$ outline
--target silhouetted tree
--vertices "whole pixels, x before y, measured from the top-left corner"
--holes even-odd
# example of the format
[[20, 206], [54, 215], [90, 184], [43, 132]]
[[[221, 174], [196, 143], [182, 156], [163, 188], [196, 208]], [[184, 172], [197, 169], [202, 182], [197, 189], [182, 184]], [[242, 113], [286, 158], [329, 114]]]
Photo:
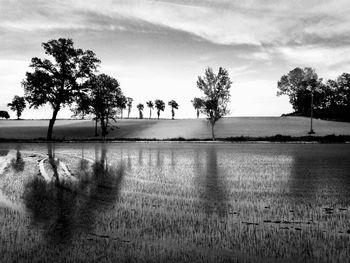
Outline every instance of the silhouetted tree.
[[139, 118], [142, 119], [143, 119], [143, 113], [144, 105], [140, 103], [137, 105], [137, 107], [139, 111]]
[[191, 102], [194, 108], [196, 109], [197, 113], [197, 120], [199, 117], [201, 107], [202, 109], [203, 103], [203, 102], [201, 98], [199, 98], [195, 97]]
[[209, 66], [205, 71], [204, 77], [199, 76], [197, 82], [197, 86], [205, 95], [201, 98], [203, 102], [203, 106], [201, 108], [201, 112], [207, 115], [207, 119], [211, 125], [212, 131], [212, 139], [215, 140], [214, 127], [217, 121], [228, 113], [227, 105], [230, 100], [230, 90], [232, 82], [231, 81], [227, 70], [223, 68], [219, 68], [218, 74], [215, 74]]
[[74, 44], [72, 39], [59, 38], [58, 40], [51, 40], [42, 44], [46, 54], [53, 57], [53, 61], [46, 59], [40, 59], [36, 57], [32, 58], [30, 66], [35, 72], [26, 72], [26, 79], [22, 82], [25, 92], [25, 96], [31, 107], [37, 108], [47, 103], [51, 105], [53, 112], [49, 125], [47, 135], [47, 139], [51, 141], [53, 128], [58, 113], [61, 108], [66, 105], [71, 105], [76, 99], [80, 93], [85, 92], [81, 84], [89, 78], [96, 70], [100, 60], [96, 58], [95, 53], [89, 50], [84, 51], [81, 49], [74, 48]]
[[121, 118], [123, 118], [123, 110], [126, 109], [127, 103], [127, 98], [123, 95], [117, 98], [117, 107], [119, 110], [121, 114]]
[[6, 111], [0, 111], [0, 118], [4, 118], [9, 119], [10, 117], [9, 113]]
[[174, 109], [178, 109], [179, 105], [175, 100], [172, 100], [168, 102], [168, 105], [171, 106], [172, 119], [174, 119], [175, 113]]
[[150, 120], [152, 115], [152, 110], [154, 107], [154, 105], [152, 101], [147, 101], [149, 102], [146, 102], [148, 108], [149, 106], [150, 112], [150, 118], [149, 116]]
[[128, 113], [128, 119], [130, 116], [130, 114], [132, 106], [133, 99], [129, 97], [127, 97], [127, 101]]
[[17, 118], [19, 120], [21, 115], [23, 111], [26, 107], [26, 104], [25, 99], [26, 98], [15, 95], [12, 101], [12, 102], [7, 104], [8, 108], [9, 106], [11, 110], [16, 112]]
[[165, 107], [165, 105], [164, 101], [157, 99], [154, 104], [155, 104], [155, 108], [157, 109], [157, 116], [159, 120], [160, 115], [160, 111], [164, 111]]
[[117, 80], [109, 76], [104, 74], [91, 77], [83, 86], [88, 91], [80, 96], [79, 102], [77, 106], [76, 111], [82, 111], [86, 113], [90, 113], [96, 116], [96, 119], [100, 120], [100, 122], [103, 138], [108, 134], [107, 129], [111, 120], [115, 120], [114, 117], [116, 114], [116, 109], [121, 96], [123, 96], [121, 89]]
[[310, 105], [311, 97], [311, 92], [315, 98], [315, 106], [317, 106], [317, 98], [320, 92], [318, 88], [322, 80], [318, 78], [318, 77], [314, 69], [310, 68], [296, 68], [281, 77], [280, 81], [278, 81], [277, 88], [280, 90], [277, 92], [277, 96], [284, 95], [288, 95], [291, 104], [296, 113], [307, 116], [310, 114], [311, 104]]

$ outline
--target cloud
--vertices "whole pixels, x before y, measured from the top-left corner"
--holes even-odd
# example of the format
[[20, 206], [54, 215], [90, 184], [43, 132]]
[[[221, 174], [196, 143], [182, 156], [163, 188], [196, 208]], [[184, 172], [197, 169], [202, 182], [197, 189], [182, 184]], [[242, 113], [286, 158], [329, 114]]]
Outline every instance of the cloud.
[[[150, 23], [154, 25], [163, 27], [163, 31], [170, 30], [180, 30], [214, 43], [223, 45], [240, 44], [261, 45], [265, 44], [284, 45], [289, 43], [302, 44], [309, 41], [320, 40], [327, 42], [349, 33], [350, 18], [347, 14], [350, 10], [347, 0], [329, 1], [322, 0], [300, 1], [276, 1], [272, 0], [262, 1], [229, 1], [225, 0], [217, 1], [176, 1], [124, 0], [115, 1], [107, 0], [101, 2], [89, 0], [61, 1], [16, 1], [2, 0], [1, 5], [1, 26], [9, 28], [31, 30], [62, 28], [73, 28], [77, 29], [86, 28], [97, 30], [127, 30], [125, 25], [141, 27], [143, 23]], [[346, 38], [348, 42], [349, 37], [341, 37]]]

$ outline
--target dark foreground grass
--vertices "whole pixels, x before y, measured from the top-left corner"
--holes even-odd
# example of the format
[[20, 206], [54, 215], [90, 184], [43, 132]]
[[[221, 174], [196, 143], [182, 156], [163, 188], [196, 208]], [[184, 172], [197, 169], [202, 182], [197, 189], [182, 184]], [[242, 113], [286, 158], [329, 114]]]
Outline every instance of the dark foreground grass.
[[[46, 144], [2, 144], [3, 156], [10, 150], [8, 154], [13, 160], [7, 170], [0, 175], [0, 189], [9, 199], [24, 205], [26, 209], [20, 210], [0, 205], [0, 252], [2, 262], [346, 262], [350, 256], [350, 187], [350, 147], [344, 144], [250, 144], [148, 143], [83, 143], [55, 144], [48, 148]], [[66, 164], [70, 170], [80, 180], [72, 185], [49, 183], [38, 176], [37, 160], [47, 156], [48, 151], [52, 151], [56, 159]]]

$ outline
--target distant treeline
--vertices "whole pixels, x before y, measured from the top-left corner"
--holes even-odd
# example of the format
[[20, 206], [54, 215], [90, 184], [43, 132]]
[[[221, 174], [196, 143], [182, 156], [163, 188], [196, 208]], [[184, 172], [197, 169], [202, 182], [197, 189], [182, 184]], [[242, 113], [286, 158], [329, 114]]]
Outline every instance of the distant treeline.
[[344, 73], [334, 80], [332, 79], [325, 81], [321, 78], [320, 79], [313, 68], [295, 68], [285, 75], [283, 75], [278, 83], [278, 90], [277, 95], [288, 95], [294, 110], [294, 112], [288, 115], [310, 116], [311, 112], [311, 107], [313, 107], [313, 116], [317, 118], [337, 120], [346, 121], [350, 121], [350, 73]]

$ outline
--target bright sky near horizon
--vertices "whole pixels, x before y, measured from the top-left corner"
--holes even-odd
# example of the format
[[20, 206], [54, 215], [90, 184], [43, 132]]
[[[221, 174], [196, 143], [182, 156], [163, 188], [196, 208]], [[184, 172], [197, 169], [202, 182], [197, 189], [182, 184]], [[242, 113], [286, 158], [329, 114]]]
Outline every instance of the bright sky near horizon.
[[[108, 0], [101, 1], [87, 0], [64, 1], [60, 0], [46, 1], [42, 0], [0, 0], [0, 110], [10, 110], [5, 106], [16, 95], [23, 95], [22, 82], [32, 57], [45, 57], [41, 43], [61, 37], [73, 38], [76, 47], [93, 50], [102, 61], [100, 71], [117, 78], [125, 95], [134, 98], [134, 106], [131, 116], [137, 116], [136, 104], [144, 103], [148, 100], [163, 99], [166, 103], [173, 98], [181, 105], [175, 116], [181, 118], [196, 117], [190, 101], [193, 97], [201, 95], [196, 86], [196, 78], [203, 74], [206, 67], [210, 66], [217, 72], [219, 65], [227, 68], [233, 83], [231, 92], [232, 98], [229, 106], [232, 116], [276, 116], [293, 111], [286, 96], [276, 98], [277, 82], [281, 76], [297, 66], [313, 66], [319, 75], [325, 79], [334, 78], [344, 72], [349, 72], [350, 60], [350, 5], [348, 0], [261, 0], [257, 1], [219, 0]], [[51, 118], [51, 111], [48, 107], [37, 110], [25, 110], [22, 118]], [[71, 116], [68, 109], [63, 109], [58, 117], [62, 118]], [[169, 106], [161, 116], [171, 117]], [[145, 116], [149, 113], [146, 107]]]

